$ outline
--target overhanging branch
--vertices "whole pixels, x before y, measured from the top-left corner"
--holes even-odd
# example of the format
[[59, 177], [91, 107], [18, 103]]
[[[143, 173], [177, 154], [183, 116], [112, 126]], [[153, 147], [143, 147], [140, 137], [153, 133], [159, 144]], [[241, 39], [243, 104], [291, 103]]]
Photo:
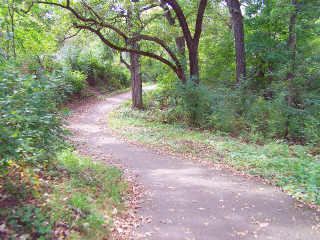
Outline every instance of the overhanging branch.
[[76, 36], [80, 33], [82, 29], [79, 29], [77, 32], [68, 36], [65, 36], [63, 40], [64, 41], [68, 39], [72, 38]]
[[139, 35], [132, 39], [137, 41], [142, 40], [151, 41], [156, 43], [160, 45], [169, 55], [173, 60], [178, 67], [179, 69], [181, 66], [181, 65], [177, 57], [169, 48], [165, 43], [165, 42], [158, 38], [146, 35]]
[[120, 53], [120, 62], [124, 64], [130, 71], [131, 67], [124, 59], [121, 52]]
[[140, 55], [149, 57], [157, 60], [165, 64], [171, 68], [174, 72], [178, 74], [178, 68], [172, 63], [166, 59], [160, 56], [153, 53], [143, 51], [139, 50], [132, 49], [124, 47], [118, 46], [114, 44], [104, 37], [100, 30], [95, 29], [89, 26], [83, 25], [77, 25], [74, 27], [81, 29], [85, 29], [91, 31], [91, 32], [96, 34], [100, 39], [103, 42], [108, 46], [120, 52], [125, 52], [134, 53]]
[[186, 18], [181, 8], [177, 2], [176, 0], [162, 0], [165, 2], [170, 5], [176, 14], [176, 16], [179, 22], [179, 24], [183, 32], [184, 38], [185, 36], [186, 41], [190, 48], [192, 47], [192, 39], [193, 41], [191, 34]]
[[202, 29], [203, 18], [206, 7], [208, 0], [201, 0], [200, 4], [199, 5], [197, 17], [196, 22], [195, 28], [194, 41], [199, 42], [200, 37]]
[[[47, 1], [40, 1], [36, 0], [35, 3], [50, 5], [59, 7], [65, 9], [71, 13], [75, 18], [81, 21], [84, 25], [75, 24], [74, 27], [80, 30], [84, 29], [89, 31], [95, 34], [108, 46], [120, 52], [125, 52], [134, 53], [142, 56], [146, 56], [157, 60], [165, 64], [171, 68], [178, 76], [181, 76], [183, 69], [177, 57], [162, 40], [155, 37], [143, 35], [139, 35], [133, 38], [129, 38], [126, 34], [114, 25], [106, 23], [100, 15], [90, 6], [83, 0], [79, 1], [83, 6], [91, 15], [91, 17], [84, 16], [73, 8], [72, 9], [70, 0], [66, 0], [65, 4], [57, 2]], [[122, 47], [115, 44], [110, 41], [102, 34], [101, 29], [106, 28], [112, 30], [120, 36], [125, 40], [126, 44], [130, 41], [135, 40], [137, 41], [142, 40], [150, 41], [154, 42], [158, 44], [167, 52], [174, 62], [175, 64], [168, 60], [156, 54], [140, 50], [131, 49], [126, 47]], [[176, 3], [175, 8], [181, 11], [182, 17], [185, 22], [184, 28], [182, 28], [187, 36], [192, 41], [191, 35], [184, 15], [179, 5], [174, 1], [163, 1], [168, 2], [172, 2]], [[33, 4], [28, 8], [29, 12], [33, 5]], [[156, 7], [156, 5], [151, 5], [150, 8]]]

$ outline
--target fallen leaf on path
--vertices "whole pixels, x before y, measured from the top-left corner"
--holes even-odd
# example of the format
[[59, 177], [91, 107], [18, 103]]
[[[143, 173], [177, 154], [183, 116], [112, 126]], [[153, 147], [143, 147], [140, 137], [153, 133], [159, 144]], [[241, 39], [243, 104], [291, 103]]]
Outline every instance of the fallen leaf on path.
[[140, 239], [145, 238], [145, 235], [140, 233], [138, 233], [135, 235], [135, 239], [137, 240]]
[[262, 223], [259, 223], [259, 227], [262, 228], [266, 227], [270, 224], [266, 222]]
[[145, 219], [144, 217], [144, 222], [148, 223], [152, 222], [152, 217], [146, 217]]
[[160, 223], [165, 224], [171, 224], [174, 222], [170, 219], [166, 219], [164, 220], [160, 220]]
[[113, 215], [117, 215], [118, 211], [115, 207], [112, 212]]
[[239, 236], [246, 236], [249, 232], [250, 231], [246, 230], [241, 232], [237, 232], [235, 233]]

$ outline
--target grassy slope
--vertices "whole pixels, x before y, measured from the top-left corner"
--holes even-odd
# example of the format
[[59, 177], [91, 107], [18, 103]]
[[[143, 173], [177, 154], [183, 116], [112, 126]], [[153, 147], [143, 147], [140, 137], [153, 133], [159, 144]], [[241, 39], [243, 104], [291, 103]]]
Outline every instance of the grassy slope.
[[87, 158], [79, 157], [76, 153], [69, 150], [66, 150], [58, 154], [56, 163], [46, 167], [32, 168], [16, 166], [12, 165], [7, 173], [10, 180], [4, 178], [0, 179], [0, 184], [14, 184], [5, 192], [1, 192], [1, 197], [6, 196], [8, 205], [4, 200], [0, 213], [0, 239], [7, 239], [104, 239], [110, 235], [110, 229], [113, 224], [112, 220], [115, 207], [118, 213], [122, 207], [124, 198], [128, 193], [126, 184], [119, 169], [110, 168], [103, 164], [97, 163]]
[[320, 167], [319, 156], [314, 156], [309, 153], [308, 147], [300, 146], [290, 146], [283, 142], [274, 140], [262, 145], [242, 141], [240, 138], [233, 138], [224, 134], [196, 129], [192, 129], [183, 124], [165, 124], [153, 117], [154, 115], [152, 111], [132, 111], [127, 103], [114, 111], [109, 118], [109, 126], [126, 138], [132, 140], [153, 146], [160, 147], [170, 152], [180, 153], [190, 156], [209, 160], [215, 162], [223, 163], [238, 170], [244, 171], [249, 174], [261, 177], [275, 185], [279, 186], [291, 195], [306, 202], [320, 206]]

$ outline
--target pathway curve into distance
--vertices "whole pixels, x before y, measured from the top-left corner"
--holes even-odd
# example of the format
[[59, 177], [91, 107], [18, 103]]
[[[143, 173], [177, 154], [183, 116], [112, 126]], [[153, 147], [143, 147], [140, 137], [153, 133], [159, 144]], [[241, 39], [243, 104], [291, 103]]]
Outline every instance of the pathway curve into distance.
[[110, 134], [106, 124], [107, 114], [116, 106], [130, 99], [130, 93], [123, 93], [86, 106], [80, 106], [76, 113], [70, 120], [70, 130], [76, 133], [78, 143], [86, 143], [88, 155], [92, 154], [100, 156], [106, 155], [119, 160], [122, 165], [138, 175], [137, 180], [148, 192], [138, 212], [142, 216], [149, 217], [153, 220], [138, 229], [139, 235], [136, 239], [170, 240], [222, 240], [245, 239], [272, 240], [320, 240], [320, 233], [315, 230], [315, 222], [316, 212], [300, 204], [276, 188], [257, 181], [234, 175], [230, 172], [205, 168], [190, 160], [157, 153], [149, 149], [132, 145], [118, 139]]

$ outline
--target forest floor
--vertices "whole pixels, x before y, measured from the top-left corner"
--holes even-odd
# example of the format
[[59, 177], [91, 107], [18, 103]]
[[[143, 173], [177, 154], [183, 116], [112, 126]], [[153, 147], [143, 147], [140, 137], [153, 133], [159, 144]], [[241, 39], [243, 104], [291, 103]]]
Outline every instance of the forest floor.
[[271, 239], [280, 240], [316, 240], [320, 239], [317, 223], [317, 212], [295, 200], [276, 187], [267, 184], [257, 179], [238, 175], [233, 171], [220, 165], [207, 165], [182, 156], [163, 153], [161, 151], [137, 144], [129, 143], [116, 135], [107, 125], [107, 116], [116, 106], [129, 100], [131, 96], [130, 93], [122, 93], [111, 97], [81, 104], [74, 108], [75, 113], [69, 120], [69, 129], [74, 133], [73, 140], [77, 143], [79, 151], [83, 154], [91, 157], [97, 161], [107, 159], [109, 164], [114, 164], [135, 176], [135, 180], [138, 184], [133, 185], [133, 194], [140, 194], [140, 184], [144, 189], [144, 195], [138, 197], [132, 207], [137, 217], [133, 217], [131, 212], [126, 224], [126, 218], [115, 222], [119, 239], [130, 239], [211, 240], [256, 239], [267, 240]]

